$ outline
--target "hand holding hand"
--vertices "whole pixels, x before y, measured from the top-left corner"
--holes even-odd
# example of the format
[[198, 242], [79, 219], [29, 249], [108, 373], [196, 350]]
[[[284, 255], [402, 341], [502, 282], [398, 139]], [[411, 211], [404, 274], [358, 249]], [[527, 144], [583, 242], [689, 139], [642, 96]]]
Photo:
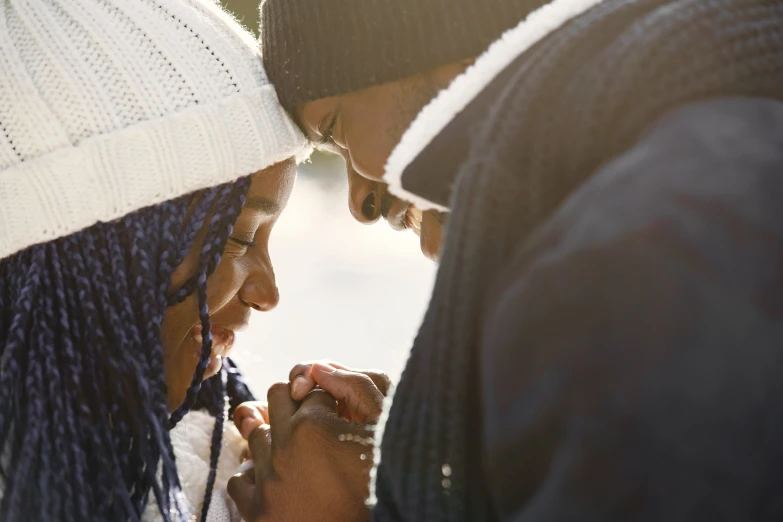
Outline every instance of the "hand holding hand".
[[[306, 394], [300, 404], [291, 397], [293, 389], [287, 384], [276, 384], [268, 391], [268, 425], [240, 406], [238, 422], [244, 429], [253, 426], [248, 436], [254, 468], [232, 478], [227, 490], [247, 522], [309, 522], [316, 520], [323, 522], [366, 522], [371, 515], [365, 501], [369, 494], [369, 474], [372, 464], [372, 426], [366, 425], [376, 421], [380, 414], [383, 394], [367, 374], [329, 367], [315, 367], [310, 374], [322, 389], [315, 389]], [[388, 379], [378, 381], [386, 384], [384, 391], [388, 391]], [[246, 409], [258, 408], [250, 402]]]
[[[383, 400], [388, 393], [391, 383], [389, 378], [383, 373], [373, 370], [361, 370], [351, 369], [332, 361], [321, 361], [312, 363], [301, 363], [295, 366], [289, 374], [293, 399], [298, 401], [303, 399], [307, 394], [317, 386], [331, 394], [338, 402], [338, 413], [345, 418], [359, 422], [370, 423], [377, 422]], [[369, 408], [364, 410], [365, 405]]]

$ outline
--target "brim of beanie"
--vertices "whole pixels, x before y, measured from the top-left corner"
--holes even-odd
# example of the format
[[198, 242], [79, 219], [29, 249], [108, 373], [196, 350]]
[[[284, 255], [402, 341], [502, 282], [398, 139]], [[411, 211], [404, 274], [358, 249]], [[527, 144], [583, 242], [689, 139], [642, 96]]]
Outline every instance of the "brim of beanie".
[[231, 96], [217, 103], [197, 106], [154, 120], [146, 121], [111, 133], [89, 138], [74, 146], [57, 150], [0, 172], [0, 260], [31, 246], [63, 237], [101, 222], [110, 222], [137, 210], [170, 200], [201, 189], [234, 181], [292, 157], [303, 159], [308, 151], [308, 144], [280, 105], [273, 87], [265, 86], [252, 91]]
[[[457, 122], [457, 118], [482, 91], [518, 57], [548, 35], [601, 2], [603, 0], [555, 0], [533, 11], [515, 27], [507, 31], [496, 41], [461, 75], [456, 78], [447, 89], [443, 90], [418, 114], [389, 157], [385, 169], [384, 179], [392, 194], [415, 205], [422, 210], [448, 211], [446, 201], [436, 202], [406, 188], [405, 180], [420, 178], [418, 165], [431, 169], [434, 164], [443, 168], [458, 168], [467, 157], [470, 148], [464, 147], [458, 151], [446, 144], [434, 143], [449, 125], [460, 128], [451, 129], [450, 141], [458, 140], [462, 143], [470, 143], [473, 121]], [[450, 155], [444, 160], [443, 149], [448, 150]]]

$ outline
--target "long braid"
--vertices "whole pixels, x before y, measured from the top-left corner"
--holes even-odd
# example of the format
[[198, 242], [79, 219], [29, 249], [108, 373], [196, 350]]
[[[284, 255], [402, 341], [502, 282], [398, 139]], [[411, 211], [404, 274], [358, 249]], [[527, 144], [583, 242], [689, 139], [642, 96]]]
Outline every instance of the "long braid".
[[[219, 262], [223, 247], [231, 234], [234, 225], [244, 204], [251, 179], [247, 178], [236, 183], [232, 190], [224, 192], [215, 199], [221, 204], [224, 198], [228, 198], [228, 210], [222, 215], [214, 213], [208, 226], [207, 238], [204, 242], [201, 253], [199, 266], [196, 276], [182, 286], [186, 290], [195, 282], [202, 332], [202, 345], [200, 358], [194, 376], [183, 403], [171, 416], [169, 425], [172, 429], [196, 403], [202, 388], [203, 377], [210, 360], [212, 348], [212, 339], [206, 288], [207, 278], [213, 273]], [[216, 477], [217, 464], [222, 447], [223, 419], [222, 405], [225, 394], [225, 372], [221, 371], [221, 379], [211, 380], [217, 384], [215, 390], [209, 389], [203, 391], [220, 402], [221, 409], [217, 416], [210, 449], [210, 469], [202, 509], [202, 521], [206, 520]], [[180, 290], [168, 303], [175, 303], [184, 298]]]
[[[108, 421], [113, 430], [88, 430], [87, 435], [92, 445], [92, 451], [106, 452], [109, 459], [108, 465], [95, 471], [95, 478], [101, 485], [92, 493], [88, 501], [102, 512], [132, 512], [136, 511], [124, 487], [127, 475], [141, 469], [141, 465], [135, 466], [130, 460], [125, 468], [120, 455], [107, 449], [116, 445], [115, 432], [127, 433], [129, 429], [117, 410], [112, 413], [113, 405], [118, 399], [111, 391], [118, 378], [105, 379], [105, 374], [115, 375], [117, 366], [114, 360], [113, 340], [106, 338], [112, 331], [104, 331], [102, 313], [104, 306], [96, 306], [98, 298], [90, 280], [90, 271], [85, 258], [97, 255], [91, 251], [83, 235], [74, 235], [63, 240], [64, 250], [67, 261], [64, 265], [68, 267], [78, 300], [78, 320], [82, 329], [75, 331], [79, 336], [79, 347], [84, 353], [82, 358], [83, 376], [82, 384], [86, 392], [81, 394], [82, 414], [80, 422], [92, 424]], [[111, 473], [110, 469], [122, 470], [122, 475]], [[110, 494], [115, 490], [119, 491], [117, 495]], [[102, 378], [93, 378], [97, 373]], [[100, 400], [108, 397], [114, 400]]]
[[[87, 253], [94, 253], [85, 257], [85, 266], [90, 276], [90, 282], [98, 303], [112, 303], [103, 310], [103, 322], [108, 331], [115, 333], [114, 340], [104, 348], [116, 352], [121, 356], [127, 350], [131, 350], [134, 344], [131, 340], [137, 330], [135, 320], [123, 328], [120, 307], [116, 302], [116, 288], [110, 288], [114, 279], [105, 275], [102, 260], [114, 262], [103, 240], [104, 227], [100, 223], [97, 227], [99, 234], [94, 235], [85, 235], [83, 245]], [[112, 443], [116, 447], [128, 447], [134, 440], [133, 425], [139, 423], [137, 405], [150, 403], [150, 399], [144, 378], [139, 373], [138, 360], [128, 364], [128, 369], [135, 373], [132, 380], [138, 383], [137, 390], [139, 396], [137, 404], [128, 404], [131, 399], [131, 393], [126, 389], [127, 385], [122, 379], [113, 380], [105, 383], [113, 389], [109, 392], [119, 399], [109, 404], [108, 413], [110, 418], [116, 420]], [[129, 473], [123, 479], [123, 485], [141, 480], [141, 469], [130, 465], [130, 456], [126, 453], [119, 453], [117, 457], [121, 468]], [[107, 362], [117, 374], [121, 374], [123, 369], [113, 356]], [[134, 417], [128, 422], [123, 422], [121, 409], [128, 409], [126, 413]], [[101, 331], [101, 338], [97, 339], [99, 345], [110, 342]], [[123, 500], [132, 506], [133, 498], [123, 496]], [[110, 266], [106, 269], [116, 268]]]
[[[152, 250], [148, 251], [139, 247], [130, 260], [130, 268], [136, 287], [141, 288], [148, 303], [142, 310], [139, 320], [141, 324], [150, 325], [142, 333], [142, 342], [153, 348], [148, 355], [146, 372], [149, 376], [151, 391], [155, 398], [152, 403], [154, 407], [146, 411], [157, 420], [152, 423], [154, 430], [153, 436], [162, 452], [159, 456], [163, 463], [165, 469], [174, 469], [174, 453], [170, 446], [169, 436], [163, 420], [168, 418], [168, 410], [166, 406], [166, 387], [163, 362], [163, 349], [159, 340], [161, 336], [161, 318], [148, 312], [166, 307], [166, 289], [176, 265], [171, 261], [182, 248], [181, 242], [192, 244], [195, 234], [178, 236], [175, 231], [180, 224], [169, 207], [178, 208], [180, 202], [168, 202], [158, 207], [164, 225], [160, 234], [161, 242], [156, 251]], [[153, 487], [152, 491], [159, 505], [163, 506], [169, 500], [164, 498], [162, 492], [179, 487], [178, 477], [169, 473], [162, 474], [160, 487]], [[138, 221], [129, 233], [140, 239], [148, 233], [146, 224]], [[146, 277], [157, 258], [161, 273], [157, 281]], [[175, 502], [173, 507], [169, 508], [181, 516], [181, 503]], [[195, 197], [200, 200], [204, 198], [204, 194]], [[193, 207], [193, 202], [187, 202], [188, 206]], [[142, 502], [146, 505], [145, 497]]]
[[256, 400], [235, 363], [229, 358], [225, 358], [223, 366], [227, 372], [226, 394], [229, 399], [229, 418], [232, 418], [236, 407], [243, 402]]
[[[61, 309], [60, 326], [64, 346], [67, 356], [64, 361], [69, 384], [69, 390], [80, 394], [80, 400], [68, 401], [72, 417], [68, 419], [68, 423], [73, 426], [71, 441], [88, 440], [93, 448], [100, 448], [99, 435], [96, 430], [84, 429], [93, 422], [93, 408], [90, 403], [99, 392], [94, 379], [89, 378], [90, 373], [95, 370], [95, 363], [91, 355], [92, 347], [83, 333], [87, 333], [79, 296], [79, 290], [75, 268], [62, 261], [69, 257], [69, 249], [73, 247], [68, 240], [56, 245], [56, 251], [52, 256], [53, 268], [56, 274], [55, 279], [62, 281], [67, 306]], [[74, 475], [82, 480], [74, 481], [74, 490], [84, 483], [90, 475], [88, 449], [85, 444], [74, 442], [67, 445], [77, 467], [82, 464], [82, 472]], [[75, 493], [75, 499], [81, 519], [86, 519], [92, 499], [83, 494]], [[98, 469], [99, 480], [106, 480], [106, 470]]]
[[[223, 247], [231, 233], [235, 222], [244, 203], [250, 180], [247, 178], [236, 183], [236, 188], [229, 195], [231, 199], [231, 205], [224, 215], [214, 214], [210, 220], [209, 229], [215, 229], [216, 233], [213, 237], [205, 240], [201, 252], [199, 267], [195, 276], [183, 285], [183, 289], [195, 286], [196, 290], [203, 337], [200, 358], [191, 384], [189, 388], [184, 403], [171, 415], [170, 428], [174, 427], [194, 405], [211, 355], [212, 343], [211, 328], [206, 291], [206, 281], [218, 264]], [[176, 304], [183, 299], [181, 289], [169, 300], [169, 304]]]
[[[78, 352], [75, 346], [73, 337], [68, 334], [71, 314], [76, 313], [75, 302], [72, 296], [72, 292], [68, 292], [64, 283], [58, 245], [53, 244], [48, 247], [54, 251], [49, 257], [52, 263], [52, 270], [56, 300], [55, 309], [60, 311], [58, 329], [62, 347], [59, 353], [61, 367], [76, 369], [80, 367]], [[63, 444], [62, 452], [70, 452], [68, 473], [74, 480], [67, 481], [70, 485], [70, 491], [66, 492], [75, 503], [74, 512], [78, 519], [85, 520], [88, 515], [88, 509], [85, 499], [76, 492], [77, 485], [85, 483], [85, 475], [87, 466], [85, 450], [77, 445]], [[80, 432], [80, 427], [77, 420], [78, 414], [74, 405], [64, 400], [64, 442], [68, 440], [76, 440]], [[80, 385], [78, 373], [71, 371], [64, 378], [62, 383], [63, 393], [67, 394], [69, 389], [78, 389]]]
[[[39, 347], [33, 336], [35, 332], [27, 329], [28, 325], [16, 323], [16, 329], [12, 333], [15, 337], [14, 349], [29, 348], [32, 352], [25, 350], [26, 362], [24, 369], [24, 389], [23, 396], [18, 398], [28, 404], [28, 415], [24, 418], [14, 418], [13, 422], [22, 426], [25, 432], [24, 441], [18, 434], [11, 442], [11, 467], [18, 470], [8, 482], [2, 505], [9, 505], [11, 512], [22, 510], [25, 505], [24, 489], [17, 487], [17, 483], [41, 483], [36, 480], [35, 474], [44, 475], [48, 470], [38, 471], [39, 460], [41, 453], [41, 425], [38, 421], [39, 416], [43, 416], [42, 406], [43, 400], [40, 384], [40, 361], [37, 356]], [[42, 251], [40, 247], [35, 247], [30, 260], [33, 266], [28, 274], [30, 286], [36, 291], [21, 295], [21, 305], [28, 312], [27, 316], [35, 322], [39, 309], [33, 305], [33, 298], [41, 291]], [[49, 507], [46, 498], [42, 498], [38, 507], [44, 510]], [[47, 497], [49, 492], [41, 497]]]
[[[215, 248], [216, 244], [220, 244], [220, 239], [217, 235], [223, 224], [225, 216], [221, 213], [215, 212], [215, 209], [224, 208], [230, 204], [233, 192], [229, 186], [222, 186], [216, 194], [208, 213], [206, 220], [208, 224], [204, 232], [204, 236], [212, 238], [212, 241], [204, 241], [201, 248], [200, 257], [200, 263], [197, 272], [168, 298], [169, 305], [172, 306], [181, 302], [194, 293], [198, 285], [203, 283], [203, 275], [212, 275], [208, 268], [211, 250]], [[178, 254], [182, 257], [182, 251]]]
[[227, 405], [226, 388], [228, 371], [226, 367], [222, 367], [219, 377], [210, 380], [211, 387], [202, 387], [199, 399], [209, 404], [205, 409], [215, 417], [215, 426], [212, 433], [209, 471], [200, 518], [201, 522], [206, 522], [211, 501], [217, 473], [217, 468], [222, 446], [222, 436], [224, 429], [224, 424], [227, 414]]
[[[135, 325], [142, 324], [149, 319], [142, 314], [138, 314], [130, 302], [128, 282], [122, 278], [110, 277], [115, 273], [127, 273], [124, 256], [120, 246], [120, 236], [112, 225], [97, 225], [106, 241], [98, 241], [102, 252], [110, 261], [110, 267], [93, 266], [94, 274], [98, 274], [102, 268], [110, 271], [102, 275], [103, 285], [113, 284], [111, 296], [101, 296], [101, 298], [113, 298], [119, 312], [118, 316], [113, 320], [118, 320], [129, 325], [126, 338], [122, 339], [116, 348], [122, 350], [145, 343], [151, 342], [149, 338], [142, 341], [142, 335], [140, 329]], [[139, 366], [137, 380], [142, 383], [139, 387], [139, 400], [144, 404], [155, 404], [154, 391], [151, 387], [147, 386], [145, 377], [151, 375], [154, 370], [150, 369], [144, 353], [140, 355], [137, 360]], [[114, 444], [120, 447], [129, 445], [133, 440], [133, 436], [124, 425], [120, 425]], [[131, 495], [131, 502], [135, 504], [142, 503], [145, 488], [139, 488]], [[126, 484], [136, 484], [145, 480], [141, 475], [130, 475], [123, 478]], [[136, 472], [140, 471], [129, 466], [128, 454], [122, 453], [118, 456], [124, 468]], [[157, 499], [162, 497], [160, 489], [153, 484], [153, 489]], [[146, 287], [142, 286], [137, 289], [141, 291], [141, 295], [147, 296], [149, 292]], [[156, 462], [157, 458], [152, 451], [148, 452], [150, 462]], [[150, 309], [148, 306], [139, 312]], [[121, 406], [114, 404], [115, 409]], [[116, 413], [112, 412], [113, 418]]]
[[[5, 477], [0, 510], [1, 520], [140, 520], [151, 492], [165, 521], [184, 519], [184, 510], [170, 437], [160, 327], [168, 302], [166, 291], [173, 271], [195, 239], [208, 212], [213, 212], [202, 247], [201, 274], [191, 286], [198, 297], [202, 326], [209, 332], [206, 279], [219, 262], [222, 248], [242, 207], [249, 177], [232, 186], [218, 187], [128, 215], [111, 224], [100, 224], [58, 240], [29, 248], [0, 262], [0, 445], [10, 458], [1, 475]], [[198, 403], [207, 404], [217, 419], [212, 442], [211, 468], [215, 468], [220, 453], [227, 370], [221, 379], [212, 379], [202, 388], [203, 369], [188, 390], [193, 395], [204, 389]], [[207, 511], [214, 479], [212, 472], [203, 511]], [[189, 408], [179, 408], [183, 416]]]
[[31, 262], [32, 252], [28, 251], [18, 255], [7, 262], [10, 269], [14, 269], [23, 276], [2, 285], [12, 290], [8, 301], [15, 313], [11, 317], [4, 335], [6, 339], [3, 351], [0, 355], [0, 447], [4, 447], [9, 433], [10, 426], [12, 422], [11, 411], [13, 404], [13, 394], [23, 371], [22, 364], [23, 358], [18, 355], [26, 343], [26, 326], [33, 307], [32, 304], [39, 289], [35, 282], [39, 267]]
[[[41, 427], [44, 433], [55, 433], [55, 437], [43, 437], [43, 442], [48, 445], [48, 452], [58, 457], [53, 471], [51, 480], [63, 483], [69, 483], [68, 477], [70, 472], [68, 468], [69, 460], [66, 456], [66, 421], [64, 417], [67, 407], [63, 399], [65, 395], [61, 375], [57, 372], [46, 372], [46, 380], [41, 383], [50, 399], [44, 403], [43, 423]], [[38, 308], [42, 313], [42, 321], [52, 327], [38, 331], [36, 344], [41, 348], [43, 368], [59, 367], [59, 350], [55, 350], [58, 334], [58, 322], [55, 311], [57, 296], [56, 292], [48, 292]], [[72, 498], [69, 491], [62, 491], [62, 508], [69, 513], [75, 512]], [[41, 283], [43, 288], [54, 288], [54, 283], [51, 268], [41, 271], [42, 277]], [[43, 250], [49, 250], [50, 245], [44, 245]], [[48, 507], [44, 506], [44, 513]]]
[[[124, 418], [129, 414], [134, 416], [137, 404], [125, 405], [129, 397], [124, 394], [123, 385], [126, 378], [123, 366], [127, 356], [123, 352], [122, 333], [108, 327], [111, 302], [105, 300], [106, 291], [102, 286], [103, 281], [94, 273], [94, 263], [100, 255], [96, 250], [91, 235], [100, 233], [98, 229], [65, 238], [64, 242], [67, 246], [67, 261], [72, 267], [79, 298], [80, 314], [86, 334], [81, 340], [87, 353], [83, 363], [87, 368], [84, 377], [92, 393], [83, 397], [90, 401], [89, 422], [96, 423], [108, 421], [113, 429], [109, 430], [96, 430], [92, 442], [110, 457], [107, 468], [121, 470], [121, 474], [111, 473], [109, 469], [97, 470], [100, 486], [92, 491], [91, 503], [96, 504], [106, 511], [138, 513], [140, 507], [133, 505], [126, 483], [129, 474], [140, 476], [145, 456], [142, 452], [134, 462], [132, 453], [123, 456], [121, 452], [110, 451], [110, 448], [127, 447], [119, 441], [131, 438], [133, 420]], [[116, 325], [122, 329], [133, 327], [129, 325]], [[111, 400], [97, 400], [98, 397], [106, 397]], [[101, 378], [88, 378], [97, 374]], [[127, 456], [127, 464], [123, 462]], [[115, 345], [120, 344], [119, 350]]]

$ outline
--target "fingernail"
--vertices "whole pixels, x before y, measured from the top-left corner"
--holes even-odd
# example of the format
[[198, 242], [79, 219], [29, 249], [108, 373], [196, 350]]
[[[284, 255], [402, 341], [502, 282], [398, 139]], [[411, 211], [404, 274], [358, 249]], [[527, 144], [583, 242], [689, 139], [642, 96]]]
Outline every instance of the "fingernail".
[[292, 395], [296, 398], [301, 398], [308, 392], [307, 387], [307, 379], [302, 376], [297, 376], [294, 380], [292, 384]]
[[264, 422], [264, 419], [261, 413], [257, 408], [253, 408], [251, 411], [251, 417], [254, 419]]
[[243, 438], [248, 439], [253, 430], [264, 424], [263, 421], [260, 421], [251, 417], [248, 417], [243, 420], [240, 432]]
[[335, 373], [336, 369], [330, 366], [319, 364], [321, 363], [315, 363], [312, 368], [314, 372], [315, 371], [319, 372], [323, 374], [330, 374]]

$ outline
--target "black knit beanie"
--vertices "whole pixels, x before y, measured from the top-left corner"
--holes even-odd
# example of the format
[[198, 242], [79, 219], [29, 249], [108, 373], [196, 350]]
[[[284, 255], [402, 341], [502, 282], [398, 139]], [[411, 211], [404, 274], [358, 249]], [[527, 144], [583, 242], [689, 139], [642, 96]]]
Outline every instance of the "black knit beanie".
[[261, 7], [261, 39], [266, 70], [277, 91], [283, 105], [290, 110], [297, 105], [314, 100], [346, 93], [416, 75], [447, 64], [476, 57], [505, 31], [515, 26], [532, 11], [544, 4], [548, 0], [263, 0]]

